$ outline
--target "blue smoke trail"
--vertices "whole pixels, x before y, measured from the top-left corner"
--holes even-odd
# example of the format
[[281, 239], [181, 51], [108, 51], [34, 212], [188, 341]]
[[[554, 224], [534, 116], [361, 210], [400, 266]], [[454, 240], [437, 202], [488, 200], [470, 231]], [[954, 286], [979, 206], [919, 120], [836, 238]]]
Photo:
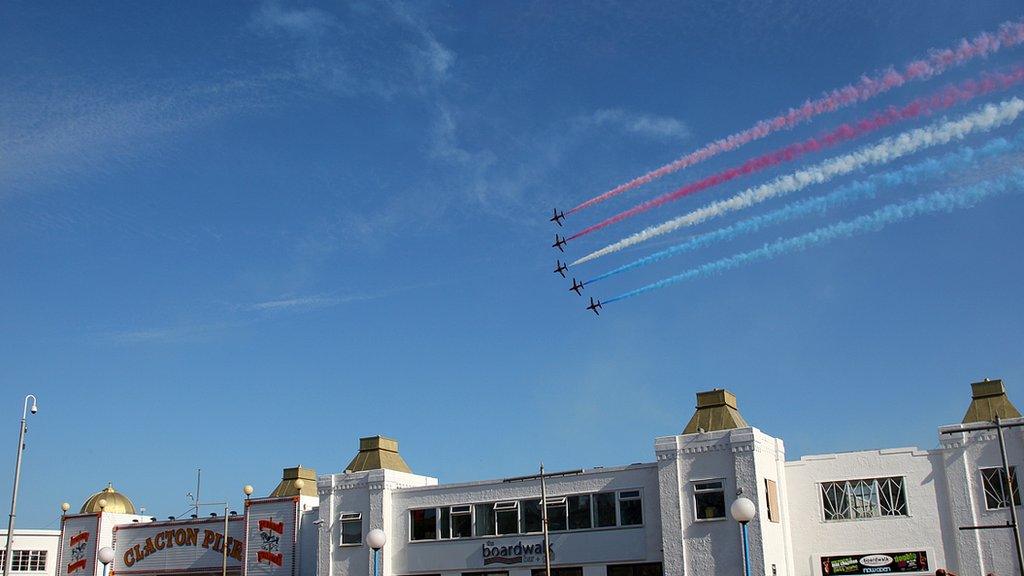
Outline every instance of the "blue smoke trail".
[[1006, 192], [1021, 192], [1024, 187], [1024, 169], [1016, 168], [1005, 175], [968, 186], [932, 193], [910, 200], [885, 206], [871, 213], [849, 220], [826, 226], [805, 234], [769, 243], [760, 248], [708, 263], [679, 274], [625, 293], [603, 302], [608, 304], [636, 296], [686, 280], [693, 279], [737, 268], [745, 264], [760, 260], [771, 259], [786, 253], [804, 249], [822, 243], [863, 233], [877, 231], [887, 226], [924, 214], [969, 208], [986, 199]]
[[847, 184], [826, 195], [795, 202], [776, 210], [740, 221], [727, 227], [691, 237], [686, 241], [634, 261], [604, 273], [584, 282], [587, 285], [612, 276], [666, 259], [672, 256], [702, 248], [717, 242], [735, 239], [740, 236], [758, 231], [765, 227], [785, 222], [792, 219], [814, 213], [823, 213], [829, 209], [862, 199], [874, 198], [880, 188], [916, 184], [924, 180], [975, 167], [981, 160], [1012, 151], [1024, 149], [1024, 132], [1020, 132], [1010, 141], [1004, 138], [994, 138], [979, 148], [965, 146], [938, 159], [932, 158], [888, 172], [873, 175], [866, 179]]

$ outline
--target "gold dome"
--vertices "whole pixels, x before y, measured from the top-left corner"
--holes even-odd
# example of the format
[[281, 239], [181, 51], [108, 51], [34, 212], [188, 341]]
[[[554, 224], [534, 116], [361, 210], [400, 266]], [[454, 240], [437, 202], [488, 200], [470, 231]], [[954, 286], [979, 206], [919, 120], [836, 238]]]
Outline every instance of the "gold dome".
[[[126, 514], [135, 514], [136, 512], [134, 505], [129, 498], [113, 489], [112, 484], [108, 483], [107, 487], [101, 491], [94, 494], [86, 500], [79, 513], [91, 513], [104, 512]], [[101, 500], [104, 500], [104, 506], [101, 507]]]

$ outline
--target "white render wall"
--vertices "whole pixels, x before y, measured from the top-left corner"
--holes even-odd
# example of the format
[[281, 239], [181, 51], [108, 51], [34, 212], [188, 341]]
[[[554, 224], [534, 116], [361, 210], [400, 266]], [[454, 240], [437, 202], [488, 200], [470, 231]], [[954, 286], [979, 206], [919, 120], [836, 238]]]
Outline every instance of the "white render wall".
[[[729, 506], [741, 495], [750, 499], [757, 505], [758, 514], [748, 527], [752, 576], [771, 574], [771, 566], [775, 565], [777, 574], [789, 574], [788, 536], [784, 510], [785, 478], [780, 473], [784, 459], [784, 443], [753, 428], [737, 429], [658, 438], [655, 443], [659, 474], [665, 576], [682, 576], [686, 574], [743, 574], [743, 552], [740, 526], [728, 513]], [[724, 483], [726, 518], [702, 521], [696, 517], [693, 483], [721, 479]], [[764, 479], [775, 480], [778, 485], [783, 521], [778, 523], [768, 522]]]
[[[946, 500], [942, 490], [935, 489], [942, 485], [943, 472], [940, 455], [912, 448], [900, 448], [822, 455], [808, 456], [786, 464], [789, 507], [793, 538], [794, 574], [821, 576], [820, 557], [830, 556], [924, 550], [928, 553], [929, 566], [932, 572], [939, 567], [954, 567], [947, 555], [943, 534], [950, 534], [949, 515], [940, 512], [946, 508]], [[820, 484], [826, 482], [882, 477], [903, 476], [909, 516], [832, 521], [824, 521]]]
[[[15, 528], [12, 545], [13, 550], [42, 550], [46, 551], [45, 571], [18, 572], [19, 575], [36, 576], [46, 575], [55, 576], [60, 542], [60, 530], [40, 530]], [[5, 550], [7, 530], [0, 530], [0, 550]]]
[[[991, 572], [1001, 576], [1018, 573], [1012, 534], [1008, 529], [976, 531], [959, 531], [959, 526], [1004, 524], [1011, 519], [1009, 509], [987, 510], [984, 499], [980, 469], [1002, 466], [996, 431], [960, 432], [971, 425], [943, 426], [939, 432], [952, 431], [957, 433], [939, 436], [942, 448], [935, 452], [941, 457], [937, 467], [946, 470], [944, 490], [948, 500], [947, 509], [951, 526], [947, 536], [955, 541], [955, 548], [951, 545], [950, 564], [960, 576], [983, 575]], [[1018, 475], [1024, 472], [1024, 426], [1004, 430], [1008, 464], [1015, 467]], [[1024, 521], [1024, 508], [1017, 506], [1018, 519]], [[1007, 423], [1023, 423], [1024, 419], [1004, 420]], [[1024, 491], [1024, 482], [1019, 487]]]

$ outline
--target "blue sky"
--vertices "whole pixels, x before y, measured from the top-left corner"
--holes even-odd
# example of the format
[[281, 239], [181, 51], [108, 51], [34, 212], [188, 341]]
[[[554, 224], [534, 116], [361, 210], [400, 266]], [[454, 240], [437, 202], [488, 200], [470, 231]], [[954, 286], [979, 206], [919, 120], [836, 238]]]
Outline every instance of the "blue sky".
[[[199, 466], [210, 498], [240, 498], [243, 483], [271, 491], [285, 466], [303, 464], [323, 473], [340, 471], [355, 453], [358, 437], [378, 433], [396, 437], [413, 470], [452, 481], [530, 473], [542, 458], [551, 469], [650, 461], [654, 437], [680, 432], [692, 413], [695, 392], [721, 386], [734, 391], [749, 422], [786, 441], [790, 459], [811, 453], [906, 445], [935, 446], [937, 425], [959, 421], [968, 404], [971, 380], [1002, 377], [1018, 405], [1024, 404], [1021, 195], [1003, 196], [968, 210], [926, 217], [616, 303], [597, 320], [552, 272], [550, 207], [569, 207], [709, 142], [892, 63], [896, 65], [1023, 15], [1018, 2], [680, 3], [260, 3], [40, 3], [14, 0], [0, 8], [0, 354], [0, 404], [12, 447], [23, 394], [38, 394], [41, 413], [31, 418], [19, 512], [20, 527], [53, 526], [62, 500], [78, 504], [110, 480], [154, 516], [181, 514]], [[751, 156], [1024, 57], [1024, 49], [1013, 49], [729, 153], [601, 205], [566, 223], [570, 231]], [[605, 298], [713, 259], [864, 213], [889, 199], [846, 207], [616, 277], [591, 293]], [[572, 257], [799, 166], [906, 129], [906, 125], [644, 214], [571, 245]], [[650, 252], [645, 245], [591, 264], [579, 274], [598, 273]], [[1023, 90], [1017, 88], [949, 111], [951, 118]], [[901, 200], [934, 189], [934, 184], [891, 193]], [[0, 494], [9, 490], [9, 474], [0, 474]]]

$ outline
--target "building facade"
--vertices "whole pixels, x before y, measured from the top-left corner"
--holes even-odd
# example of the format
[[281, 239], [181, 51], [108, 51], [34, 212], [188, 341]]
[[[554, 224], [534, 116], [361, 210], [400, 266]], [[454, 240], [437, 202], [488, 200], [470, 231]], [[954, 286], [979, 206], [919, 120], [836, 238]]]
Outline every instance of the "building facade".
[[[15, 529], [12, 541], [13, 554], [11, 572], [12, 576], [56, 576], [56, 571], [60, 534], [60, 530], [51, 530]], [[6, 544], [7, 530], [0, 530], [0, 567], [6, 559]]]
[[[286, 469], [281, 482], [269, 497], [247, 500], [243, 514], [159, 521], [136, 514], [131, 506], [101, 491], [63, 522], [57, 576], [103, 576], [95, 553], [105, 545], [115, 549], [112, 572], [143, 576], [213, 574], [226, 571], [239, 576], [370, 576], [374, 562], [365, 537], [371, 529], [382, 529], [389, 538], [379, 557], [380, 576], [542, 576], [546, 548], [554, 576], [663, 576], [743, 574], [741, 529], [728, 510], [739, 496], [754, 501], [757, 513], [747, 527], [751, 573], [756, 576], [831, 576], [835, 574], [932, 573], [941, 566], [963, 576], [1019, 574], [1012, 532], [1007, 528], [960, 530], [965, 527], [1006, 524], [1013, 502], [1023, 514], [1015, 473], [1024, 462], [1024, 420], [1010, 401], [1000, 380], [973, 383], [971, 403], [961, 423], [940, 427], [937, 449], [900, 448], [808, 456], [787, 462], [783, 441], [746, 423], [731, 392], [719, 389], [697, 394], [697, 409], [682, 433], [654, 439], [653, 461], [625, 466], [551, 472], [545, 475], [546, 500], [542, 503], [539, 476], [443, 484], [435, 477], [413, 473], [399, 453], [397, 441], [377, 436], [361, 439], [358, 453], [342, 472], [319, 476], [302, 467]], [[996, 431], [976, 429], [996, 418], [1011, 426], [1002, 431], [1011, 474], [1004, 473]], [[545, 548], [542, 526], [543, 511], [547, 512], [550, 544]]]

